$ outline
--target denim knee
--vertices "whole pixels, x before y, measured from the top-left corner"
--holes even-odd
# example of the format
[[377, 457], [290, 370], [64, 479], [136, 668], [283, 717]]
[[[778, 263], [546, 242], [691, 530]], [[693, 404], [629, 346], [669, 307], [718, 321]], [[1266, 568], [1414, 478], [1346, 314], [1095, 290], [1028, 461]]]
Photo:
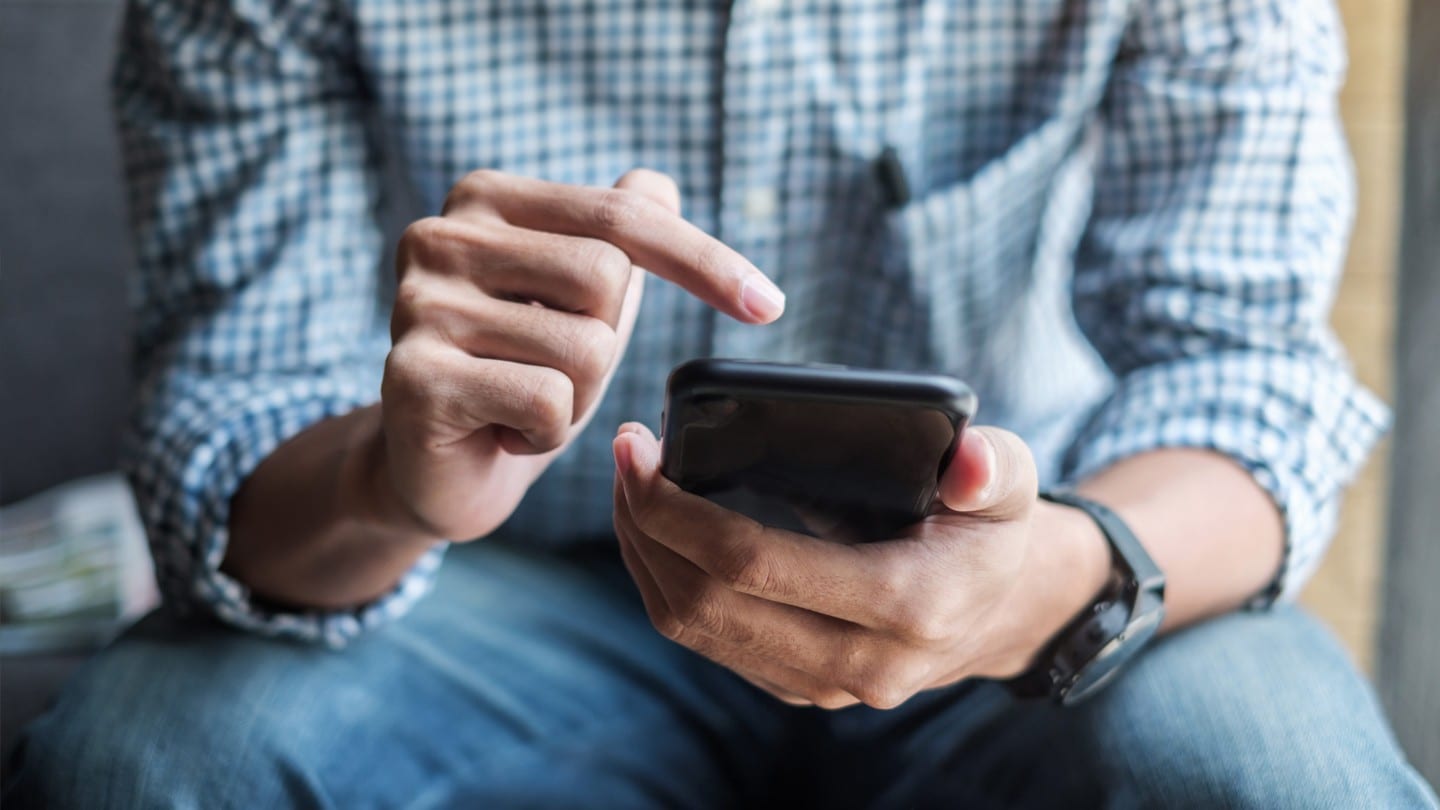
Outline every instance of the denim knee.
[[1085, 756], [1107, 787], [1112, 806], [1276, 808], [1435, 807], [1434, 797], [1400, 752], [1372, 692], [1328, 633], [1297, 609], [1284, 606], [1268, 613], [1240, 613], [1173, 634], [1147, 653], [1112, 687], [1074, 713], [1071, 723], [1076, 736], [1092, 741]]
[[[112, 715], [102, 719], [84, 714], [89, 702], [84, 700], [58, 707], [27, 729], [14, 755], [12, 781], [6, 788], [3, 805], [8, 808], [179, 808], [270, 807], [299, 806], [292, 790], [277, 790], [270, 775], [278, 770], [273, 764], [255, 768], [256, 759], [270, 758], [274, 752], [249, 751], [247, 766], [229, 763], [235, 742], [208, 731], [205, 724], [173, 717], [171, 727], [162, 737], [136, 731]], [[228, 721], [219, 717], [217, 725], [226, 726]]]
[[[24, 731], [12, 761], [12, 775], [3, 795], [6, 808], [96, 808], [317, 806], [324, 804], [300, 745], [291, 744], [298, 724], [280, 719], [295, 716], [296, 708], [278, 704], [284, 693], [275, 689], [273, 706], [257, 706], [266, 690], [261, 679], [255, 679], [257, 688], [248, 690], [223, 683], [206, 688], [207, 671], [195, 665], [197, 655], [179, 645], [160, 645], [141, 639], [131, 639], [116, 645], [82, 668], [60, 694], [54, 706]], [[262, 665], [251, 672], [260, 676], [267, 668]]]

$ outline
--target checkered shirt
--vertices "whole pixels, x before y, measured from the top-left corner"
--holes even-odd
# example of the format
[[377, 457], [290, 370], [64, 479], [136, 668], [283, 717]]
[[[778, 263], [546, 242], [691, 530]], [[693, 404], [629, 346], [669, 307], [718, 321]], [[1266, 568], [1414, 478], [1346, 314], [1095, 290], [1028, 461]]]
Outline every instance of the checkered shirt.
[[1164, 447], [1213, 448], [1242, 464], [1283, 510], [1288, 541], [1283, 571], [1255, 604], [1294, 594], [1316, 566], [1334, 530], [1338, 495], [1386, 424], [1385, 408], [1355, 383], [1327, 322], [1352, 212], [1352, 182], [1335, 104], [1345, 53], [1336, 13], [1328, 0], [845, 0], [476, 3], [459, 0], [132, 0], [125, 18], [114, 84], [137, 249], [137, 362], [141, 381], [127, 459], [167, 598], [255, 631], [340, 643], [407, 610], [426, 590], [445, 550], [436, 547], [386, 596], [354, 610], [300, 612], [267, 607], [221, 570], [231, 495], [267, 453], [311, 424], [378, 400], [393, 283], [378, 218], [386, 163], [405, 179], [422, 214], [437, 212], [450, 185], [480, 166], [578, 184], [608, 185], [632, 166], [651, 166], [677, 178], [689, 220], [744, 253], [788, 292], [788, 314], [770, 327], [740, 326], [666, 283], [652, 283], [630, 348], [593, 424], [532, 489], [501, 534], [542, 547], [610, 541], [610, 431], [624, 419], [655, 423], [670, 366], [703, 355], [944, 371], [963, 377], [981, 394], [981, 422], [1005, 426], [1030, 442], [1046, 484], [1076, 480], [1130, 455]]

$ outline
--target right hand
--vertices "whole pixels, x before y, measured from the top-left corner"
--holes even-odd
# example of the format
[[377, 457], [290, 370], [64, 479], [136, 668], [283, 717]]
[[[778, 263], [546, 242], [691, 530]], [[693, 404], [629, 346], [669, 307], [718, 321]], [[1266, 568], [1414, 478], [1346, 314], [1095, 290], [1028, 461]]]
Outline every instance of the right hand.
[[609, 189], [570, 186], [490, 171], [472, 172], [451, 190], [441, 216], [415, 221], [401, 238], [397, 255], [398, 288], [391, 326], [393, 345], [383, 374], [378, 485], [389, 490], [381, 500], [401, 507], [385, 519], [438, 539], [467, 540], [490, 533], [515, 510], [528, 487], [581, 430], [592, 415], [625, 349], [639, 310], [646, 270], [682, 287], [720, 311], [747, 323], [769, 323], [783, 311], [783, 294], [744, 257], [681, 218], [678, 187], [664, 174], [637, 168]]

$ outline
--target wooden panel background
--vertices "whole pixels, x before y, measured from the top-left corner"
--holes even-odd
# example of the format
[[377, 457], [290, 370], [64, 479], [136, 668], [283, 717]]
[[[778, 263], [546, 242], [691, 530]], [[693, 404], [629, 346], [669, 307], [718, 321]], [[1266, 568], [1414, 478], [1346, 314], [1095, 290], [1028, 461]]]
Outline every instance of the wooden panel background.
[[[1349, 75], [1341, 96], [1341, 110], [1355, 162], [1358, 199], [1355, 227], [1343, 280], [1334, 308], [1333, 321], [1354, 362], [1361, 382], [1391, 402], [1397, 251], [1404, 124], [1404, 80], [1407, 10], [1406, 0], [1340, 0], [1348, 35], [1350, 59]], [[1304, 594], [1303, 601], [1332, 627], [1363, 669], [1372, 670], [1384, 543], [1389, 442], [1382, 443], [1345, 499], [1338, 536], [1324, 564]]]

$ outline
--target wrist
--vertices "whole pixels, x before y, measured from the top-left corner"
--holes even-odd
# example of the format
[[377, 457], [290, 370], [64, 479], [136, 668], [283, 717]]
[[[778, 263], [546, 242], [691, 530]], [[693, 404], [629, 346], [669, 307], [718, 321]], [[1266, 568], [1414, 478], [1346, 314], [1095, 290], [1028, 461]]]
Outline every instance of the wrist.
[[408, 542], [431, 544], [438, 539], [423, 530], [421, 523], [401, 499], [392, 482], [379, 406], [372, 406], [351, 413], [354, 423], [340, 463], [337, 503], [343, 520], [357, 526]]
[[1079, 509], [1039, 500], [1034, 507], [1031, 523], [1031, 537], [1023, 570], [1007, 613], [1013, 618], [1008, 630], [1017, 646], [1002, 675], [1006, 677], [1028, 670], [1053, 638], [1077, 616], [1091, 606], [1108, 585], [1113, 569], [1110, 545], [1094, 520]]

